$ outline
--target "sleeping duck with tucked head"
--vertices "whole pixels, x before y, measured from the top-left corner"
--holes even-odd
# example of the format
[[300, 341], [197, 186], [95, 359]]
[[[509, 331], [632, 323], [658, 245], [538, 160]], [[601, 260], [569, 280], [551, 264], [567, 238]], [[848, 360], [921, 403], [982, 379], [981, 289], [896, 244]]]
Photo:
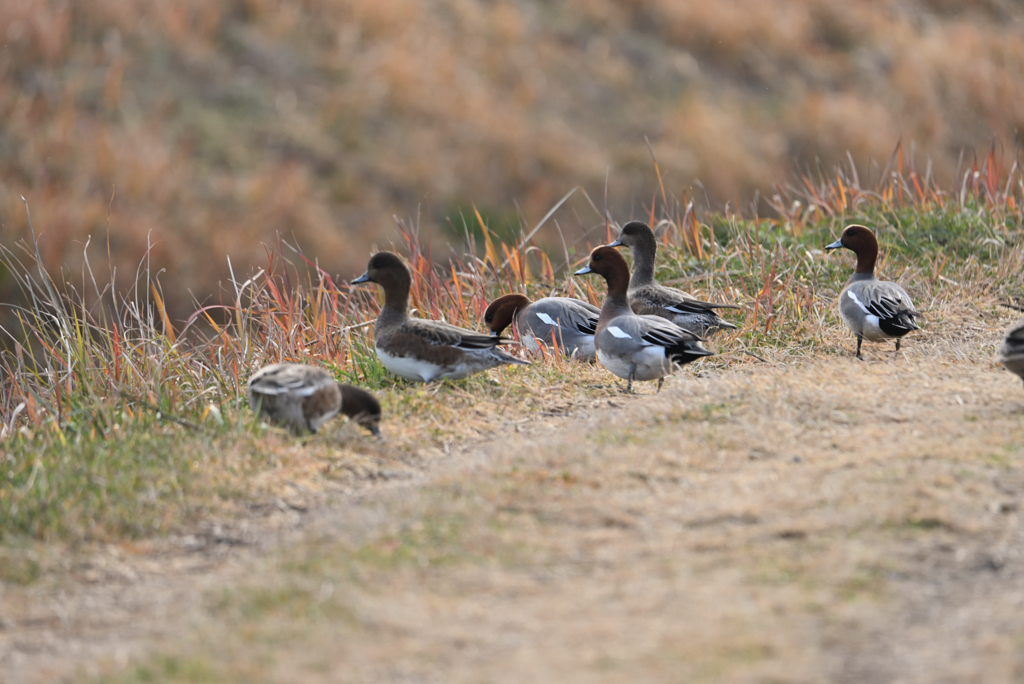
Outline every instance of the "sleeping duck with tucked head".
[[533, 301], [521, 294], [513, 293], [499, 297], [489, 304], [484, 314], [484, 322], [493, 336], [497, 336], [514, 323], [524, 346], [532, 352], [537, 353], [541, 346], [557, 348], [561, 354], [589, 362], [595, 359], [595, 335], [600, 313], [598, 308], [584, 301], [561, 297], [547, 297]]

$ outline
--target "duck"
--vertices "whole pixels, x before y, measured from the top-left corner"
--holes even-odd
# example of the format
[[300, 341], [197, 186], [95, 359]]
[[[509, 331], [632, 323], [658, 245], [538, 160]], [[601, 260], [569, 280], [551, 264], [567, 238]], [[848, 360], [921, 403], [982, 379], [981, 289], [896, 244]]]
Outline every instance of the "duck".
[[874, 273], [878, 252], [878, 242], [873, 232], [864, 225], [851, 224], [845, 227], [839, 239], [824, 248], [829, 251], [841, 248], [851, 249], [857, 256], [855, 270], [840, 293], [839, 308], [842, 319], [857, 337], [856, 358], [862, 359], [861, 348], [863, 340], [876, 342], [894, 339], [896, 352], [901, 348], [901, 338], [912, 331], [920, 329], [915, 320], [918, 314], [907, 292], [895, 282], [877, 280]]
[[250, 378], [248, 384], [248, 398], [250, 406], [257, 415], [287, 427], [296, 433], [310, 432], [315, 434], [328, 421], [340, 412], [348, 416], [375, 436], [380, 438], [379, 424], [382, 412], [380, 404], [372, 394], [360, 388], [337, 382], [327, 370], [306, 364], [290, 363], [276, 363], [260, 368]]
[[411, 318], [407, 311], [412, 272], [399, 255], [384, 251], [370, 257], [366, 272], [351, 282], [355, 284], [370, 282], [380, 285], [384, 291], [385, 301], [375, 325], [375, 352], [386, 369], [398, 377], [415, 382], [430, 382], [443, 379], [460, 379], [501, 365], [530, 365], [529, 361], [517, 357], [497, 347], [511, 341], [506, 338], [488, 335], [460, 328], [441, 321]]
[[554, 343], [559, 351], [567, 356], [593, 362], [596, 356], [594, 341], [600, 310], [592, 304], [576, 299], [560, 297], [547, 297], [533, 301], [523, 294], [514, 293], [501, 296], [490, 303], [484, 313], [484, 323], [494, 337], [499, 335], [514, 321], [522, 342], [530, 352], [537, 353], [540, 347]]
[[1000, 351], [999, 362], [1006, 368], [1020, 377], [1024, 381], [1024, 317], [1008, 331]]
[[627, 246], [632, 253], [634, 270], [629, 283], [628, 297], [631, 308], [636, 314], [660, 316], [703, 338], [721, 330], [736, 329], [737, 326], [724, 320], [717, 314], [716, 309], [739, 309], [738, 305], [702, 301], [681, 290], [661, 285], [654, 280], [655, 259], [657, 250], [657, 241], [652, 229], [643, 221], [632, 221], [623, 226], [617, 239], [610, 243], [610, 247]]
[[592, 273], [600, 275], [606, 280], [608, 293], [601, 310], [595, 336], [596, 356], [602, 365], [616, 376], [627, 380], [626, 392], [632, 392], [632, 381], [658, 380], [658, 391], [660, 391], [665, 377], [673, 371], [676, 365], [683, 365], [713, 353], [703, 346], [702, 337], [661, 317], [650, 315], [638, 315], [629, 307], [628, 292], [630, 273], [625, 260], [617, 250], [610, 246], [597, 247], [591, 254], [589, 264], [573, 274], [580, 275]]

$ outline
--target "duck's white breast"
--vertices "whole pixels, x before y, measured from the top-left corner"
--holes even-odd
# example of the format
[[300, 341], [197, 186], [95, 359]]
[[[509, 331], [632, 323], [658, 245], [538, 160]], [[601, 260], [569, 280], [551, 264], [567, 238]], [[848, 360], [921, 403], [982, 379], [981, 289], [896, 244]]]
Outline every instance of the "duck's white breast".
[[379, 347], [375, 347], [378, 358], [387, 370], [400, 377], [408, 380], [420, 382], [429, 382], [439, 375], [443, 370], [440, 365], [410, 356], [401, 356], [390, 354]]
[[520, 335], [521, 341], [526, 348], [532, 353], [537, 353], [540, 346], [535, 336], [531, 332], [522, 331]]

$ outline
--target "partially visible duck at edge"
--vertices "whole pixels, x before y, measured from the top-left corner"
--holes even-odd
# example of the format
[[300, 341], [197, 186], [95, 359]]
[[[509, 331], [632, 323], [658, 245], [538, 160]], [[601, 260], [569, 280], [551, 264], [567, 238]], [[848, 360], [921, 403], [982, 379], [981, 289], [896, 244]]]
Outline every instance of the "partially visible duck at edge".
[[562, 354], [590, 362], [595, 359], [595, 345], [594, 341], [600, 313], [599, 308], [581, 300], [559, 297], [548, 297], [533, 301], [524, 295], [514, 293], [499, 297], [489, 304], [484, 314], [484, 323], [493, 336], [499, 335], [514, 322], [523, 344], [532, 352], [536, 353], [541, 346], [554, 347]]
[[1024, 381], [1024, 317], [1008, 331], [1000, 351], [999, 362], [1006, 368], [1020, 377]]
[[382, 412], [378, 400], [365, 390], [337, 382], [326, 369], [303, 364], [280, 363], [266, 366], [253, 373], [248, 383], [248, 396], [250, 407], [260, 416], [287, 427], [296, 433], [309, 432], [315, 433], [328, 421], [340, 412], [380, 438], [379, 424]]
[[839, 240], [826, 246], [826, 250], [848, 248], [858, 256], [854, 272], [840, 293], [839, 306], [841, 317], [857, 338], [857, 358], [862, 358], [861, 347], [863, 340], [875, 342], [895, 339], [895, 349], [899, 351], [902, 336], [920, 327], [914, 322], [918, 314], [907, 292], [899, 285], [893, 282], [877, 280], [874, 273], [878, 252], [878, 242], [872, 231], [865, 226], [853, 224], [846, 227]]
[[738, 309], [738, 305], [706, 302], [695, 298], [681, 290], [660, 285], [654, 279], [655, 260], [657, 249], [657, 240], [651, 228], [643, 222], [633, 221], [624, 225], [618, 238], [608, 246], [612, 247], [625, 246], [631, 250], [633, 257], [633, 273], [629, 283], [628, 300], [634, 312], [641, 315], [653, 315], [662, 317], [702, 337], [724, 329], [736, 329], [736, 326], [720, 318], [715, 309], [729, 308]]
[[602, 246], [593, 251], [588, 265], [574, 275], [593, 273], [601, 275], [607, 281], [608, 295], [602, 307], [595, 336], [596, 354], [601, 364], [616, 376], [627, 380], [627, 391], [632, 391], [633, 380], [658, 380], [658, 391], [662, 386], [664, 377], [673, 371], [676, 364], [682, 365], [713, 353], [702, 345], [700, 336], [660, 317], [635, 314], [628, 303], [629, 270], [624, 258], [611, 246]]
[[445, 378], [458, 379], [498, 366], [507, 364], [530, 365], [528, 361], [516, 357], [496, 347], [510, 340], [463, 329], [440, 321], [410, 318], [407, 311], [409, 294], [413, 274], [401, 258], [391, 252], [381, 252], [370, 258], [366, 273], [352, 281], [352, 284], [371, 282], [379, 284], [384, 290], [385, 302], [375, 325], [375, 349], [378, 357], [387, 370], [404, 379], [420, 382], [429, 382]]

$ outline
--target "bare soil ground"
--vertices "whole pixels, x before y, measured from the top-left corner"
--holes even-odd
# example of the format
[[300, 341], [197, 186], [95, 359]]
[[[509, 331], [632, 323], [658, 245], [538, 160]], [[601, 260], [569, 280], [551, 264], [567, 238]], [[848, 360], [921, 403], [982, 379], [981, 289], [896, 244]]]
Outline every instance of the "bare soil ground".
[[852, 340], [837, 329], [813, 357], [764, 354], [766, 361], [730, 360], [680, 372], [662, 393], [558, 401], [536, 415], [518, 415], [511, 406], [499, 432], [428, 452], [413, 463], [367, 462], [358, 484], [328, 498], [282, 499], [277, 507], [185, 537], [90, 550], [32, 585], [5, 585], [0, 596], [0, 671], [3, 681], [556, 682], [1009, 682], [1024, 679], [1024, 470], [1024, 392], [1018, 379], [994, 364], [995, 350], [1012, 315], [965, 304], [933, 311], [928, 329], [910, 339], [897, 356], [890, 346], [865, 345], [865, 361], [854, 360]]

